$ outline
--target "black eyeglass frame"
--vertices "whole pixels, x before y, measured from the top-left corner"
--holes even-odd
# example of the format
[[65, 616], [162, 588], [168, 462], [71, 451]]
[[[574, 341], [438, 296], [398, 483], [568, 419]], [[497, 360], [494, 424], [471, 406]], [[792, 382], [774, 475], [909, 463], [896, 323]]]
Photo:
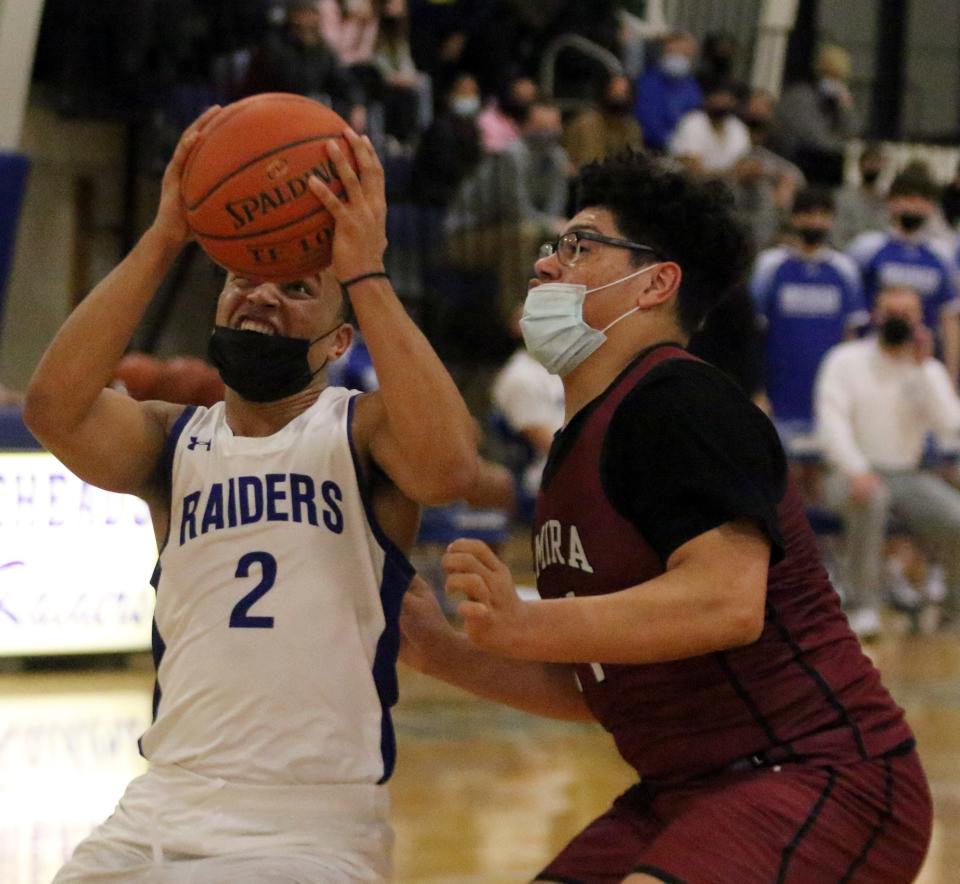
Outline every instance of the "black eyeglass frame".
[[[540, 248], [540, 257], [546, 257], [557, 255], [559, 261], [560, 242], [567, 237], [574, 237], [576, 242], [576, 252], [572, 261], [564, 266], [573, 266], [580, 258], [580, 241], [585, 239], [591, 241], [635, 251], [643, 251], [650, 252], [655, 257], [659, 257], [657, 250], [650, 246], [618, 238], [609, 237], [592, 231], [576, 229], [559, 236], [556, 241], [543, 243]], [[544, 252], [549, 248], [549, 253]]]

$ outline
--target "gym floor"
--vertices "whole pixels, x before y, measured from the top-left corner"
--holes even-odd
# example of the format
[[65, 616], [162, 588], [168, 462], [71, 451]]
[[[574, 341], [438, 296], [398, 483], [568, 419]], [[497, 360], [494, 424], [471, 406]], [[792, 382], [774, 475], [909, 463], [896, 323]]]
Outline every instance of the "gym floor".
[[[398, 883], [410, 884], [504, 884], [528, 880], [579, 828], [608, 806], [610, 800], [631, 782], [631, 774], [600, 727], [541, 720], [488, 703], [404, 669], [396, 717], [400, 757], [392, 786]], [[135, 741], [149, 721], [153, 675], [149, 655], [135, 655], [123, 669], [9, 672], [0, 676], [0, 880], [5, 884], [46, 884], [77, 841], [111, 812], [127, 781], [144, 769]], [[925, 884], [954, 882], [960, 865], [960, 640], [896, 632], [904, 625], [893, 620], [890, 634], [869, 650], [915, 728], [934, 795], [937, 816], [933, 841], [920, 881]]]

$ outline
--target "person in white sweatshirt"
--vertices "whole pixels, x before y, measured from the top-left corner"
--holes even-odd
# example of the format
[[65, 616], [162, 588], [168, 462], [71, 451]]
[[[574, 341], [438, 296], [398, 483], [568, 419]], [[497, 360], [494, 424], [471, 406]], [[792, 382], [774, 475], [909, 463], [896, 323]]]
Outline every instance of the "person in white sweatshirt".
[[861, 636], [879, 633], [879, 608], [884, 539], [888, 517], [894, 513], [924, 550], [945, 568], [948, 586], [944, 615], [955, 617], [960, 603], [960, 490], [921, 467], [925, 446], [931, 433], [942, 439], [960, 432], [960, 401], [943, 364], [933, 357], [933, 332], [923, 324], [921, 297], [911, 288], [897, 287], [880, 291], [873, 313], [874, 333], [862, 339], [837, 345], [824, 357], [815, 386], [815, 414], [818, 437], [830, 470], [826, 484], [827, 502], [843, 514], [847, 539], [846, 607], [851, 625]]

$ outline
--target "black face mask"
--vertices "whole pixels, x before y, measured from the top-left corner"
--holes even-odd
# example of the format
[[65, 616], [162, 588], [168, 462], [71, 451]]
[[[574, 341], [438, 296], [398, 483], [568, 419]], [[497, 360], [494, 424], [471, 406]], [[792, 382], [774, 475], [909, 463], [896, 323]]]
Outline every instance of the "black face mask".
[[711, 69], [714, 76], [719, 79], [724, 79], [728, 78], [733, 68], [733, 58], [725, 55], [717, 55], [708, 60], [708, 64]]
[[880, 175], [880, 169], [868, 169], [861, 171], [861, 178], [864, 184], [873, 185], [878, 179]]
[[880, 335], [883, 342], [888, 345], [893, 346], [899, 346], [907, 342], [913, 336], [913, 327], [909, 322], [901, 317], [893, 316], [885, 319], [880, 326]]
[[612, 115], [624, 115], [632, 112], [632, 102], [628, 99], [604, 99], [602, 103], [603, 110]]
[[927, 215], [922, 213], [908, 212], [904, 212], [897, 215], [897, 220], [900, 227], [905, 233], [913, 233], [920, 229], [925, 223], [927, 219]]
[[822, 228], [806, 227], [795, 228], [797, 234], [805, 245], [812, 246], [819, 245], [825, 242], [829, 231]]
[[716, 122], [720, 122], [732, 115], [732, 110], [728, 108], [705, 108], [705, 112], [711, 121]]
[[326, 360], [315, 372], [310, 369], [308, 355], [310, 346], [340, 327], [341, 323], [313, 340], [216, 326], [208, 343], [208, 357], [217, 368], [225, 385], [235, 391], [246, 400], [256, 402], [271, 402], [290, 396], [303, 390], [310, 384], [316, 374], [326, 366]]
[[507, 96], [503, 98], [499, 103], [499, 107], [503, 114], [509, 117], [518, 123], [522, 123], [526, 118], [530, 108], [530, 103]]

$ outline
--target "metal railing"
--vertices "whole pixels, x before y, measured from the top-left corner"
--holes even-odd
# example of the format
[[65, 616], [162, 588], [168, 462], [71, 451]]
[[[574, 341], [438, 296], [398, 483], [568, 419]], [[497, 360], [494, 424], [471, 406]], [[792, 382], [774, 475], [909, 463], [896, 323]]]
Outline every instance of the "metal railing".
[[588, 39], [576, 34], [566, 34], [558, 37], [551, 42], [543, 53], [540, 68], [540, 85], [543, 95], [553, 101], [562, 110], [569, 110], [581, 107], [585, 102], [583, 98], [565, 97], [555, 95], [556, 69], [558, 58], [562, 52], [573, 50], [595, 61], [602, 66], [612, 75], [623, 74], [624, 70], [620, 59], [612, 52]]

